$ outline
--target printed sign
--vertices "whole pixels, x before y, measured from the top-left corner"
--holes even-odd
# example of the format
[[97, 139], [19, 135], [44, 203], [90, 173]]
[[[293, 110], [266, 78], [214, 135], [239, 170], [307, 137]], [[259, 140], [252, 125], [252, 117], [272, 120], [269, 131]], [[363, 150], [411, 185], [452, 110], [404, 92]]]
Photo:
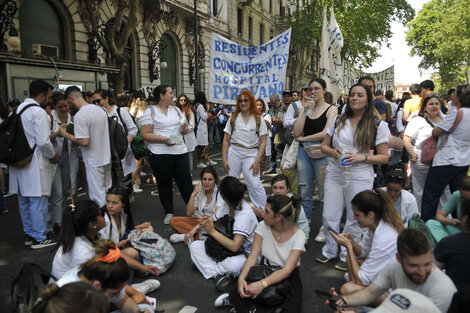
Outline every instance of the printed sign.
[[394, 65], [382, 71], [373, 73], [367, 73], [345, 65], [344, 70], [344, 93], [348, 93], [350, 87], [357, 83], [358, 79], [362, 76], [369, 76], [373, 78], [375, 82], [375, 91], [382, 90], [384, 94], [388, 90], [395, 91], [394, 70]]

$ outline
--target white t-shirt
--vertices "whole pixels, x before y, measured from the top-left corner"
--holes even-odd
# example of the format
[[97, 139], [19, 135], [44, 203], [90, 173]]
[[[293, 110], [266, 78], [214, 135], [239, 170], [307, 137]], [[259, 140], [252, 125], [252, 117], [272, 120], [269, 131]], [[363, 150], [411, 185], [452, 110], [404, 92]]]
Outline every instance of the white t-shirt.
[[[79, 271], [79, 267], [75, 267], [69, 271], [64, 274], [63, 277], [56, 282], [55, 283], [59, 288], [67, 284], [75, 282], [80, 282], [81, 280], [79, 276], [78, 275]], [[120, 292], [118, 296], [110, 299], [111, 303], [117, 304], [123, 300], [125, 296], [125, 287], [123, 287]]]
[[444, 313], [449, 308], [453, 295], [457, 290], [451, 279], [439, 269], [433, 265], [433, 270], [426, 280], [423, 284], [416, 284], [409, 279], [404, 272], [401, 265], [396, 260], [391, 262], [387, 265], [373, 282], [377, 287], [384, 290], [384, 292], [390, 288], [394, 290], [400, 288], [410, 289], [420, 293], [427, 297]]
[[256, 120], [254, 116], [251, 116], [246, 126], [240, 112], [235, 121], [235, 130], [232, 134], [232, 129], [231, 125], [230, 120], [227, 122], [225, 127], [224, 132], [231, 136], [230, 142], [233, 143], [239, 144], [246, 148], [257, 148], [260, 143], [260, 137], [267, 134], [267, 127], [263, 119], [261, 118], [258, 134], [257, 136], [256, 131]]
[[219, 189], [215, 186], [212, 197], [211, 202], [207, 205], [207, 197], [205, 191], [201, 190], [196, 196], [194, 200], [194, 204], [198, 207], [193, 215], [193, 217], [206, 216], [211, 216], [215, 213], [215, 208], [223, 206], [225, 202], [220, 195]]
[[[275, 239], [273, 235], [270, 227], [266, 225], [264, 221], [261, 221], [256, 228], [255, 232], [263, 238], [262, 246], [261, 251], [261, 255], [265, 257], [269, 262], [270, 265], [275, 266], [284, 266], [292, 250], [296, 250], [305, 251], [305, 242], [306, 240], [304, 232], [299, 228], [294, 235], [287, 241], [283, 243], [278, 243]], [[300, 258], [299, 260], [296, 266], [300, 266]]]
[[[334, 137], [332, 146], [335, 148], [340, 148], [343, 152], [360, 153], [354, 142], [354, 134], [356, 127], [351, 127], [349, 118], [347, 119], [343, 128], [338, 132], [340, 125], [335, 129], [335, 121], [331, 123], [327, 130], [327, 134]], [[363, 162], [359, 162], [351, 164], [351, 173], [352, 180], [355, 180], [368, 177], [374, 177], [373, 165]], [[380, 121], [377, 131], [375, 146], [377, 146], [383, 143], [388, 143], [388, 139], [390, 133], [387, 122]], [[327, 168], [327, 174], [329, 175], [342, 176], [340, 158], [336, 159], [332, 157], [328, 157], [329, 161]], [[335, 117], [339, 119], [339, 116]]]
[[[432, 166], [443, 166], [447, 165], [460, 166], [466, 166], [470, 164], [470, 108], [465, 107], [460, 109], [463, 111], [463, 115], [462, 119], [454, 131], [448, 135], [448, 139], [445, 145], [438, 150], [433, 160]], [[457, 116], [457, 109], [451, 110], [437, 126], [447, 132], [452, 128]], [[437, 147], [440, 147], [442, 141], [445, 136], [444, 134], [439, 137]]]
[[89, 167], [98, 167], [106, 165], [111, 162], [111, 157], [107, 114], [104, 109], [96, 105], [88, 104], [81, 108], [74, 117], [74, 136], [78, 139], [87, 138], [91, 141], [89, 145], [80, 147], [82, 152], [85, 165]]
[[302, 107], [301, 101], [295, 101], [297, 102], [292, 102], [287, 109], [287, 110], [284, 116], [283, 127], [286, 128], [294, 125], [297, 117], [295, 117], [295, 113], [294, 104], [300, 114]]
[[115, 244], [118, 244], [122, 237], [126, 232], [127, 214], [122, 211], [120, 215], [121, 215], [121, 236], [119, 236], [118, 228], [116, 224], [115, 220], [113, 217], [109, 218], [108, 214], [105, 214], [104, 217], [106, 224], [106, 226], [99, 231], [100, 238], [103, 239], [108, 239], [112, 240]]
[[398, 235], [397, 231], [387, 223], [382, 220], [380, 220], [376, 230], [368, 229], [363, 239], [360, 243], [362, 249], [361, 258], [367, 257], [365, 261], [361, 266], [358, 275], [362, 283], [366, 286], [373, 282], [374, 280], [388, 263], [396, 259], [397, 245], [396, 243]]
[[[150, 105], [139, 120], [140, 126], [153, 125], [153, 133], [162, 137], [169, 138], [176, 127], [179, 127], [179, 121], [184, 117], [180, 110], [175, 106], [171, 105], [168, 107], [167, 116], [156, 106]], [[169, 154], [174, 155], [179, 154], [183, 154], [188, 152], [183, 140], [171, 146], [164, 143], [154, 143], [148, 142], [148, 149], [154, 154]], [[152, 113], [155, 116], [152, 118]]]
[[420, 116], [414, 116], [408, 123], [405, 129], [404, 135], [409, 137], [413, 139], [413, 146], [414, 144], [413, 150], [417, 154], [419, 161], [421, 157], [422, 146], [425, 140], [432, 136], [432, 131], [433, 127], [426, 121], [426, 119]]
[[86, 237], [82, 236], [77, 236], [75, 238], [72, 250], [67, 253], [63, 253], [63, 248], [64, 247], [60, 246], [55, 255], [53, 260], [52, 267], [52, 275], [57, 279], [61, 279], [65, 273], [83, 263], [94, 256], [94, 252], [92, 244]]
[[[251, 246], [254, 238], [254, 234], [258, 221], [253, 211], [246, 201], [242, 199], [242, 208], [239, 210], [235, 210], [233, 232], [234, 236], [236, 233], [245, 237], [245, 239], [242, 246], [247, 254], [249, 254], [251, 250]], [[225, 202], [214, 215], [214, 221], [224, 216], [229, 214], [229, 207]]]

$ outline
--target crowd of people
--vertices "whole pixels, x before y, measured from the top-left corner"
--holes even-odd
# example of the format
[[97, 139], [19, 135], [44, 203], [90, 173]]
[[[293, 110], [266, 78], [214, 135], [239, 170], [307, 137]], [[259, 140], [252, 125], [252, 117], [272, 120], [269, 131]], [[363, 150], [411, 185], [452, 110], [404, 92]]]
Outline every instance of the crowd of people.
[[[33, 150], [30, 162], [22, 166], [12, 164], [8, 167], [10, 192], [17, 195], [26, 244], [35, 250], [59, 244], [52, 266], [53, 281], [42, 292], [32, 312], [78, 312], [85, 302], [77, 304], [79, 297], [86, 299], [90, 312], [106, 312], [109, 308], [129, 312], [154, 312], [144, 295], [160, 286], [158, 280], [150, 279], [141, 284], [133, 284], [134, 274], [141, 272], [157, 276], [168, 269], [159, 263], [145, 262], [141, 248], [134, 242], [136, 234], [155, 234], [150, 221], [135, 225], [131, 200], [132, 194], [142, 192], [140, 175], [144, 165], [148, 163], [158, 188], [151, 193], [158, 197], [165, 214], [163, 223], [176, 231], [169, 239], [170, 244], [185, 243], [193, 263], [205, 279], [213, 279], [217, 290], [222, 293], [215, 301], [215, 307], [230, 306], [232, 312], [276, 311], [281, 312], [301, 312], [303, 294], [300, 260], [312, 231], [316, 243], [325, 243], [316, 261], [326, 263], [335, 260], [335, 268], [346, 273], [340, 291], [330, 290], [328, 304], [333, 308], [388, 305], [397, 296], [434, 307], [437, 312], [451, 312], [469, 287], [470, 193], [470, 85], [460, 85], [449, 92], [451, 101], [446, 102], [433, 91], [435, 85], [429, 80], [411, 86], [411, 96], [393, 102], [393, 92], [375, 90], [374, 79], [365, 75], [335, 104], [325, 81], [317, 77], [305, 84], [300, 92], [287, 90], [270, 96], [269, 105], [247, 90], [240, 91], [234, 106], [209, 104], [203, 92], [198, 92], [193, 102], [184, 94], [176, 96], [170, 86], [158, 86], [147, 96], [141, 93], [114, 95], [106, 90], [83, 92], [76, 86], [68, 87], [63, 94], [39, 79], [31, 83], [28, 97], [22, 102], [10, 99], [11, 114], [2, 115], [3, 120], [19, 113], [27, 140]], [[221, 144], [224, 179], [219, 179], [208, 149], [215, 143]], [[175, 182], [186, 205], [186, 216], [175, 216], [173, 192]], [[171, 255], [171, 245], [156, 234], [144, 243], [166, 242], [161, 254]], [[320, 228], [311, 229], [312, 212], [315, 208], [321, 211]], [[84, 188], [89, 200], [77, 199], [79, 186]], [[271, 194], [267, 194], [262, 182], [271, 179]], [[196, 167], [199, 181], [194, 188], [192, 174]], [[429, 141], [434, 143], [434, 156], [429, 160]], [[1, 191], [0, 210], [7, 213]], [[48, 231], [48, 213], [51, 217], [52, 231]], [[124, 144], [117, 143], [118, 135], [123, 134]], [[408, 296], [417, 291], [424, 298]], [[242, 173], [246, 184], [239, 181]]]

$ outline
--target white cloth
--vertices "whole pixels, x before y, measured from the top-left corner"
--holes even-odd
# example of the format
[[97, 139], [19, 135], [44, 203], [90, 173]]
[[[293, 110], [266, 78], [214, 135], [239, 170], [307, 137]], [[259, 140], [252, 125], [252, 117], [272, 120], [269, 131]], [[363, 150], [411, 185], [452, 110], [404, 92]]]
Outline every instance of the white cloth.
[[90, 141], [89, 146], [80, 146], [82, 153], [84, 162], [86, 167], [96, 167], [103, 166], [111, 163], [111, 158], [108, 121], [106, 113], [104, 109], [95, 105], [89, 104], [81, 108], [74, 117], [74, 134], [76, 139], [88, 138]]
[[[405, 226], [407, 226], [408, 222], [414, 214], [418, 214], [420, 213], [418, 207], [416, 198], [413, 194], [406, 190], [402, 189], [401, 192], [400, 196], [395, 203], [395, 207], [397, 210], [400, 216], [401, 216]], [[381, 189], [386, 192], [387, 187], [382, 187]], [[399, 207], [397, 207], [397, 202], [399, 203]]]
[[391, 109], [391, 117], [395, 117], [397, 110], [398, 104], [391, 101], [385, 100], [384, 101], [384, 102], [389, 104]]
[[397, 241], [398, 233], [393, 227], [381, 219], [375, 231], [369, 228], [360, 244], [362, 248], [361, 258], [367, 257], [365, 261], [360, 267], [358, 275], [363, 285], [366, 286], [373, 282], [374, 280], [385, 266], [392, 261], [396, 259], [397, 247]]
[[194, 112], [191, 112], [190, 119], [188, 122], [186, 118], [186, 122], [188, 126], [188, 131], [184, 136], [184, 142], [187, 148], [188, 152], [192, 152], [195, 151], [196, 143], [196, 136], [194, 132], [195, 126], [195, 117], [193, 113]]
[[412, 139], [413, 149], [417, 156], [420, 161], [421, 158], [422, 146], [425, 140], [432, 136], [432, 132], [433, 128], [426, 120], [426, 119], [420, 116], [414, 116], [408, 123], [405, 130], [404, 135]]
[[100, 238], [103, 239], [108, 239], [112, 240], [115, 244], [118, 244], [122, 237], [126, 232], [127, 231], [126, 227], [127, 219], [128, 218], [127, 214], [122, 211], [121, 212], [120, 216], [121, 230], [121, 237], [119, 234], [118, 228], [114, 218], [109, 216], [108, 213], [104, 215], [106, 226], [99, 231]]
[[51, 126], [49, 117], [45, 110], [41, 108], [37, 102], [30, 98], [26, 98], [24, 102], [20, 104], [17, 110], [18, 114], [27, 104], [34, 103], [38, 105], [29, 108], [21, 114], [21, 119], [26, 137], [30, 147], [32, 148], [36, 145], [31, 162], [23, 167], [10, 166], [9, 171], [9, 192], [15, 194], [19, 194], [24, 197], [34, 197], [49, 196], [51, 192], [51, 188], [54, 175], [50, 161], [55, 155], [55, 151], [53, 145], [50, 140]]
[[[120, 125], [121, 125], [128, 135], [135, 137], [138, 133], [138, 129], [133, 120], [129, 112], [126, 110], [119, 108], [115, 105], [112, 105], [113, 111], [110, 113], [108, 113], [108, 116], [113, 117], [117, 120]], [[130, 144], [129, 144], [125, 155], [121, 162], [124, 176], [128, 175], [137, 169], [135, 160], [135, 156], [133, 154]], [[119, 110], [120, 118], [117, 111], [117, 110]]]
[[[56, 110], [51, 110], [52, 122], [52, 128], [51, 133], [56, 133], [54, 132], [58, 131], [61, 126], [61, 122], [58, 116], [58, 114]], [[50, 141], [53, 143], [55, 150], [56, 154], [61, 155], [65, 138], [60, 136], [55, 136], [57, 137]], [[67, 119], [66, 123], [68, 124], [72, 123], [71, 115], [67, 112]], [[70, 154], [70, 147], [71, 143], [69, 140], [68, 144], [68, 148]]]
[[295, 124], [296, 117], [295, 116], [294, 118], [295, 114], [294, 104], [298, 110], [298, 112], [300, 112], [302, 108], [302, 105], [300, 101], [295, 101], [297, 102], [292, 102], [289, 106], [285, 114], [284, 115], [283, 127], [286, 128]]
[[220, 207], [224, 205], [224, 201], [221, 196], [217, 186], [215, 186], [212, 197], [211, 202], [207, 205], [207, 198], [206, 194], [204, 190], [202, 190], [195, 196], [194, 203], [197, 208], [192, 217], [207, 216], [211, 216], [214, 214], [216, 207]]
[[[289, 256], [292, 250], [299, 250], [303, 252], [305, 251], [305, 244], [306, 240], [304, 232], [299, 228], [292, 237], [287, 241], [283, 243], [278, 243], [275, 239], [272, 233], [271, 227], [267, 226], [263, 220], [258, 225], [255, 232], [263, 238], [261, 250], [261, 255], [268, 260], [270, 265], [275, 266], [279, 266], [283, 267], [286, 263]], [[300, 258], [299, 260], [296, 266], [300, 266]]]
[[[266, 121], [266, 125], [268, 130], [268, 135], [266, 139], [266, 145], [265, 156], [271, 156], [272, 152], [271, 149], [271, 140], [272, 134], [270, 129], [271, 125], [270, 124], [271, 120], [271, 116], [267, 113], [263, 113], [262, 118]], [[261, 170], [263, 170], [262, 168]]]
[[112, 183], [111, 168], [111, 163], [103, 166], [97, 167], [85, 167], [86, 172], [86, 176], [90, 200], [94, 201], [99, 207], [103, 207], [106, 203], [106, 191], [111, 187]]
[[[443, 166], [447, 165], [460, 166], [466, 166], [470, 164], [470, 108], [465, 107], [460, 109], [463, 111], [463, 115], [462, 119], [454, 131], [448, 135], [448, 139], [445, 145], [442, 146], [437, 152], [433, 160], [432, 166]], [[452, 128], [456, 119], [458, 110], [452, 109], [437, 126], [447, 132]], [[441, 135], [438, 140], [437, 147], [440, 147], [441, 143], [445, 136]]]
[[229, 147], [227, 159], [230, 168], [229, 171], [228, 176], [239, 178], [242, 172], [247, 183], [247, 187], [250, 198], [253, 203], [257, 208], [261, 207], [265, 207], [267, 198], [265, 190], [261, 182], [259, 173], [257, 176], [253, 176], [253, 170], [249, 168], [254, 162], [258, 153], [258, 149], [248, 149], [232, 145]]
[[451, 279], [439, 269], [434, 266], [432, 271], [426, 281], [422, 284], [416, 284], [409, 279], [404, 272], [401, 265], [396, 261], [392, 261], [387, 265], [373, 282], [373, 284], [385, 291], [390, 288], [394, 290], [400, 288], [404, 288], [416, 291], [429, 298], [443, 313], [447, 312], [454, 294], [457, 290]]
[[246, 125], [241, 114], [239, 114], [235, 121], [235, 129], [232, 134], [232, 127], [229, 119], [225, 126], [224, 132], [231, 136], [230, 142], [235, 143], [247, 148], [257, 148], [260, 144], [260, 137], [267, 134], [267, 126], [262, 119], [259, 128], [258, 135], [256, 132], [256, 118], [252, 115]]
[[208, 115], [204, 108], [204, 105], [200, 104], [196, 104], [196, 114], [197, 132], [196, 137], [198, 146], [206, 146], [209, 144], [208, 137], [208, 128], [207, 123]]
[[75, 238], [72, 250], [67, 253], [63, 253], [63, 246], [60, 246], [55, 255], [53, 260], [52, 267], [52, 274], [57, 280], [61, 279], [64, 274], [70, 270], [78, 266], [94, 256], [94, 251], [92, 243], [84, 236], [77, 236]]
[[397, 115], [396, 126], [399, 133], [403, 132], [405, 129], [404, 125], [403, 124], [403, 108], [399, 108], [401, 109], [397, 109]]
[[[153, 125], [153, 134], [168, 138], [170, 137], [174, 129], [179, 126], [179, 122], [183, 116], [180, 110], [175, 106], [171, 105], [168, 107], [167, 116], [156, 106], [150, 105], [139, 120], [140, 126]], [[170, 146], [164, 143], [154, 143], [148, 142], [148, 149], [154, 154], [169, 154], [173, 155], [178, 154], [183, 154], [189, 151], [188, 150], [182, 139], [180, 142]], [[151, 117], [153, 113], [155, 117]]]

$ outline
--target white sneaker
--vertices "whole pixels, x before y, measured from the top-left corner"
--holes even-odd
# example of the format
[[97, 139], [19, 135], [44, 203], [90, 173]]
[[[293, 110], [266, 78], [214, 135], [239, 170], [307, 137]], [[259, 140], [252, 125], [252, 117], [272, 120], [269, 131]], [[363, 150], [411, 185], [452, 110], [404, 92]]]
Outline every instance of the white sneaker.
[[322, 225], [321, 227], [318, 234], [315, 238], [314, 241], [319, 243], [323, 243], [327, 240], [325, 240], [324, 232], [324, 228]]
[[167, 213], [165, 216], [164, 220], [164, 224], [167, 225], [169, 225], [170, 219], [174, 217], [174, 214], [170, 213]]
[[196, 167], [199, 168], [205, 168], [208, 166], [206, 164], [202, 163], [198, 163]]
[[185, 234], [181, 234], [175, 233], [176, 234], [172, 234], [169, 239], [170, 243], [176, 244], [175, 243], [183, 242], [185, 237]]
[[132, 287], [138, 291], [145, 295], [156, 290], [160, 287], [160, 283], [158, 280], [154, 279], [150, 279], [143, 282], [130, 285]]
[[208, 165], [217, 165], [217, 162], [216, 162], [212, 160], [211, 159], [208, 163]]
[[158, 189], [155, 190], [150, 192], [151, 196], [159, 196], [159, 194]]
[[133, 192], [136, 193], [140, 193], [144, 191], [138, 186], [140, 185], [134, 184], [133, 185]]
[[231, 304], [229, 298], [229, 293], [224, 293], [221, 295], [215, 300], [214, 305], [217, 308], [222, 307], [231, 306]]

